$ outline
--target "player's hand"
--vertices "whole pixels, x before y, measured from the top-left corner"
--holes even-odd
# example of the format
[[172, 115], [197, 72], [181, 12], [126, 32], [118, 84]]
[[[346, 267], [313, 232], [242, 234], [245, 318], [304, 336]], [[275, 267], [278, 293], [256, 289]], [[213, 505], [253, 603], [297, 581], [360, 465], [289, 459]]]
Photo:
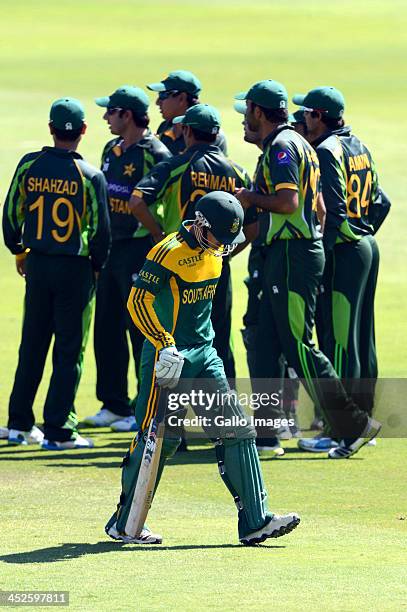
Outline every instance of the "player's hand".
[[166, 234], [162, 230], [152, 234], [152, 239], [154, 243], [155, 244], [156, 244], [165, 238]]
[[16, 255], [15, 262], [16, 260], [16, 269], [19, 275], [23, 277], [27, 276], [26, 275], [26, 253], [21, 253], [23, 254]]
[[251, 200], [252, 192], [249, 190], [245, 188], [240, 188], [235, 191], [235, 196], [240, 202], [243, 208], [245, 209], [249, 208], [252, 204]]
[[184, 362], [184, 358], [182, 354], [178, 352], [175, 346], [165, 348], [160, 351], [158, 360], [155, 365], [156, 379], [159, 387], [172, 389], [177, 386], [182, 370]]

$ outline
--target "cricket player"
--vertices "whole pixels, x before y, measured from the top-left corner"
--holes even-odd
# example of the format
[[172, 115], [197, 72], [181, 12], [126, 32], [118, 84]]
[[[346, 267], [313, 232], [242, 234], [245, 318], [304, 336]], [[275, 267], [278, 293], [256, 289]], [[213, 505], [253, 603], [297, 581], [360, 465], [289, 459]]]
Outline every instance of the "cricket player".
[[296, 131], [302, 136], [307, 139], [307, 129], [305, 121], [304, 112], [302, 109], [300, 109], [289, 115], [289, 121], [293, 126]]
[[[324, 235], [324, 243], [327, 254], [327, 268], [324, 275], [324, 291], [319, 297], [323, 319], [323, 346], [337, 373], [343, 380], [346, 390], [370, 416], [373, 410], [375, 382], [377, 378], [377, 361], [374, 328], [374, 302], [379, 266], [379, 250], [374, 236], [375, 230], [369, 214], [378, 198], [378, 179], [373, 159], [369, 150], [351, 131], [344, 121], [345, 100], [341, 92], [333, 87], [319, 87], [303, 95], [294, 95], [293, 102], [304, 107], [308, 136], [317, 153], [321, 171], [323, 195], [327, 211], [326, 227]], [[328, 437], [299, 440], [299, 446], [305, 450], [323, 451], [337, 443]]]
[[107, 180], [112, 237], [112, 246], [109, 259], [98, 280], [95, 316], [94, 343], [97, 371], [96, 394], [102, 405], [97, 414], [85, 417], [85, 423], [95, 427], [109, 426], [116, 431], [128, 431], [135, 428], [134, 409], [128, 394], [128, 378], [129, 356], [127, 333], [129, 334], [136, 373], [138, 379], [142, 345], [144, 337], [132, 323], [126, 307], [127, 298], [132, 284], [132, 276], [138, 273], [152, 244], [148, 230], [141, 226], [131, 213], [128, 201], [137, 182], [158, 163], [171, 157], [170, 151], [150, 131], [148, 114], [149, 100], [147, 95], [141, 88], [124, 85], [120, 87], [109, 96], [96, 99], [97, 105], [105, 109], [104, 118], [115, 138], [107, 143], [103, 151], [101, 168]]
[[[150, 230], [153, 237], [161, 238], [162, 228], [154, 218], [150, 211], [157, 201], [163, 201], [163, 229], [166, 234], [176, 231], [183, 220], [193, 218], [195, 206], [200, 197], [213, 190], [222, 190], [232, 193], [241, 186], [250, 187], [251, 182], [248, 173], [237, 164], [225, 156], [216, 144], [221, 122], [218, 111], [214, 107], [204, 104], [198, 104], [189, 108], [184, 115], [173, 119], [173, 124], [181, 126], [187, 149], [182, 153], [158, 165], [138, 183], [130, 200], [130, 206], [141, 223]], [[235, 364], [230, 342], [231, 330], [232, 292], [229, 258], [225, 257], [223, 263], [222, 272], [213, 304], [212, 321], [215, 332], [214, 345], [224, 364], [227, 376], [232, 382], [235, 377]], [[257, 227], [254, 208], [245, 219], [245, 232], [249, 233]]]
[[[83, 160], [76, 150], [86, 130], [83, 107], [80, 102], [72, 98], [61, 98], [51, 105], [49, 127], [55, 146], [26, 154], [18, 165], [5, 202], [3, 214], [3, 231], [5, 244], [16, 257], [17, 272], [25, 277], [26, 285], [24, 317], [18, 364], [9, 404], [9, 444], [41, 443], [45, 450], [58, 450], [92, 447], [92, 442], [78, 434], [74, 401], [82, 370], [83, 353], [88, 335], [96, 279], [107, 260], [110, 244], [110, 234], [106, 182], [101, 172]], [[52, 374], [44, 407], [44, 434], [34, 426], [33, 402], [40, 382], [52, 337], [54, 337]]]
[[328, 421], [340, 440], [340, 453], [329, 451], [329, 458], [350, 457], [379, 432], [380, 424], [367, 416], [347, 395], [330, 362], [323, 353], [317, 350], [312, 340], [317, 287], [323, 271], [325, 260], [317, 216], [320, 171], [317, 155], [310, 145], [287, 122], [288, 116], [287, 107], [288, 97], [284, 86], [272, 79], [255, 83], [248, 91], [236, 95], [235, 99], [246, 100], [246, 120], [250, 130], [259, 132], [263, 142], [263, 150], [254, 181], [254, 190], [240, 189], [235, 193], [245, 208], [258, 207], [270, 212], [270, 220], [266, 240], [268, 251], [264, 265], [264, 280], [271, 307], [261, 309], [260, 320], [271, 329], [273, 337], [269, 352], [269, 366], [272, 370], [272, 378], [278, 378], [280, 373], [279, 359], [282, 353], [300, 378], [304, 380], [306, 388], [313, 400], [321, 406]]
[[[183, 133], [182, 128], [179, 124], [174, 124], [173, 119], [178, 116], [184, 115], [187, 110], [200, 102], [199, 97], [202, 88], [199, 80], [193, 73], [183, 70], [179, 70], [168, 73], [170, 74], [160, 82], [147, 85], [148, 89], [158, 93], [156, 104], [159, 108], [164, 121], [158, 127], [157, 134], [160, 139], [167, 147], [173, 155], [177, 155], [185, 151], [186, 145]], [[222, 151], [226, 156], [227, 152], [227, 147], [226, 138], [220, 130], [216, 136], [215, 143]]]
[[[228, 392], [229, 388], [222, 362], [212, 344], [214, 334], [210, 317], [212, 301], [221, 272], [222, 258], [246, 238], [242, 230], [244, 212], [234, 196], [226, 192], [214, 191], [198, 200], [193, 220], [183, 222], [178, 232], [169, 235], [151, 250], [129, 296], [128, 307], [134, 322], [146, 337], [142, 357], [142, 383], [136, 406], [136, 419], [139, 429], [123, 462], [122, 489], [117, 509], [105, 527], [107, 534], [114, 539], [141, 544], [161, 543], [162, 537], [144, 528], [139, 537], [130, 537], [124, 533], [144, 449], [146, 432], [157, 408], [158, 394], [156, 384], [175, 390], [180, 382], [196, 388], [203, 381], [212, 392]], [[206, 414], [212, 419], [221, 414], [234, 423], [219, 426], [216, 442], [216, 453], [220, 474], [233, 497], [238, 509], [238, 530], [240, 542], [247, 545], [258, 543], [270, 537], [279, 537], [293, 530], [301, 522], [297, 514], [278, 516], [267, 511], [267, 495], [264, 485], [255, 443], [255, 429], [244, 416], [242, 409], [235, 400], [214, 406]], [[161, 476], [165, 460], [173, 455], [180, 441], [179, 437], [166, 435], [163, 441], [158, 480]], [[205, 413], [205, 404], [193, 409], [198, 414]]]

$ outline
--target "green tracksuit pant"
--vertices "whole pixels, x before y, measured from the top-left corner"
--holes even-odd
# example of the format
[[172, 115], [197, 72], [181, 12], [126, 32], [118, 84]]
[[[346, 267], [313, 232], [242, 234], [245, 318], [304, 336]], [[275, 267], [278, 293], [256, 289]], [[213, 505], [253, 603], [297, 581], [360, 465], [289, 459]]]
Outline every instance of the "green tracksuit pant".
[[[249, 275], [245, 282], [248, 290], [247, 310], [243, 318], [244, 327], [242, 334], [246, 350], [247, 360], [253, 393], [278, 392], [281, 398], [280, 404], [276, 406], [259, 407], [255, 414], [258, 419], [272, 419], [291, 418], [293, 409], [293, 404], [298, 398], [298, 379], [289, 379], [285, 356], [280, 356], [278, 377], [271, 383], [271, 379], [275, 373], [270, 370], [269, 347], [272, 340], [272, 330], [268, 324], [267, 317], [262, 318], [265, 325], [259, 325], [260, 313], [261, 309], [270, 310], [270, 302], [268, 292], [264, 290], [264, 266], [269, 247], [261, 246], [252, 246], [250, 252], [248, 260], [248, 271]], [[272, 428], [257, 428], [257, 434], [261, 444], [267, 444], [267, 441], [276, 436], [276, 430]], [[270, 386], [276, 387], [271, 391]]]
[[326, 354], [332, 362], [346, 389], [365, 411], [372, 414], [374, 399], [374, 392], [377, 376], [377, 362], [374, 325], [374, 302], [380, 258], [378, 247], [374, 236], [367, 236], [357, 241], [336, 245], [329, 254], [330, 262], [330, 278], [325, 279], [325, 290], [320, 299], [324, 325], [323, 344]]
[[312, 339], [316, 302], [317, 288], [321, 281], [325, 260], [323, 247], [320, 240], [293, 239], [291, 240], [276, 240], [269, 246], [264, 266], [264, 289], [267, 293], [269, 302], [262, 305], [259, 317], [259, 324], [262, 329], [269, 328], [268, 341], [268, 358], [265, 366], [270, 377], [278, 379], [281, 369], [280, 355], [284, 354], [289, 366], [295, 370], [314, 402], [320, 406], [332, 430], [333, 435], [340, 437], [353, 437], [359, 435], [365, 427], [367, 422], [366, 414], [348, 397], [331, 363], [325, 355], [315, 347]]
[[70, 256], [53, 256], [30, 252], [26, 261], [26, 283], [25, 308], [18, 364], [9, 404], [9, 428], [27, 431], [34, 425], [33, 402], [41, 380], [47, 355], [53, 335], [54, 336], [53, 359], [53, 368], [44, 408], [44, 434], [46, 439], [57, 441], [67, 441], [76, 429], [77, 421], [74, 406], [74, 401], [82, 370], [83, 354], [89, 329], [94, 291], [94, 276], [89, 258]]

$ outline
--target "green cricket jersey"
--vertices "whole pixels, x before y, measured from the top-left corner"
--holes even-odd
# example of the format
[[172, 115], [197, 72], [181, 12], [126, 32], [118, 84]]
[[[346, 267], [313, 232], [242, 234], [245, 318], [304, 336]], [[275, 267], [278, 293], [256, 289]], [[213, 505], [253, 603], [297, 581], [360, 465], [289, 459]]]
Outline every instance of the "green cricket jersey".
[[[184, 138], [181, 131], [179, 136], [176, 135], [171, 121], [164, 121], [158, 126], [157, 135], [161, 141], [170, 151], [174, 156], [184, 152], [186, 147]], [[224, 154], [227, 155], [227, 145], [226, 138], [223, 132], [221, 130], [217, 136], [216, 140], [214, 144], [219, 147]]]
[[318, 221], [316, 213], [320, 174], [318, 160], [314, 150], [291, 126], [285, 124], [273, 131], [264, 141], [263, 153], [260, 157], [253, 182], [256, 191], [263, 194], [274, 194], [281, 189], [292, 189], [298, 191], [299, 206], [293, 214], [269, 213], [269, 221], [266, 239], [267, 244], [278, 239], [296, 239], [300, 238], [313, 239], [321, 238]]
[[159, 350], [167, 346], [189, 347], [211, 341], [214, 335], [211, 320], [212, 302], [222, 267], [222, 259], [202, 249], [185, 225], [181, 225], [179, 232], [171, 234], [151, 249], [144, 265], [140, 271], [129, 296], [128, 309], [135, 324], [152, 344]]
[[356, 137], [351, 132], [351, 128], [347, 126], [334, 131], [328, 131], [313, 143], [319, 159], [322, 183], [322, 191], [327, 212], [324, 236], [324, 241], [329, 248], [333, 244], [357, 240], [365, 235], [374, 233], [369, 212], [378, 194], [378, 179], [373, 159], [367, 147]]
[[3, 213], [3, 231], [5, 244], [13, 254], [23, 253], [26, 247], [40, 253], [51, 255], [70, 255], [90, 257], [94, 270], [99, 270], [104, 264], [108, 255], [110, 244], [110, 229], [106, 183], [103, 173], [87, 163], [77, 152], [51, 147], [44, 147], [41, 151], [29, 153], [22, 158], [18, 165], [5, 201]]
[[251, 183], [248, 173], [241, 167], [226, 157], [216, 145], [200, 143], [190, 147], [183, 153], [159, 164], [137, 184], [134, 195], [142, 198], [149, 206], [160, 200], [163, 204], [163, 228], [166, 234], [176, 231], [179, 227], [182, 221], [195, 218], [195, 206], [200, 197], [211, 191], [219, 190], [228, 192], [233, 194], [237, 188], [244, 187], [250, 188]]
[[112, 237], [113, 241], [145, 236], [149, 232], [141, 226], [129, 209], [128, 202], [135, 185], [158, 163], [170, 158], [171, 154], [165, 145], [149, 131], [144, 138], [124, 150], [121, 145], [122, 139], [118, 137], [107, 143], [102, 154], [102, 170], [106, 178], [109, 196]]

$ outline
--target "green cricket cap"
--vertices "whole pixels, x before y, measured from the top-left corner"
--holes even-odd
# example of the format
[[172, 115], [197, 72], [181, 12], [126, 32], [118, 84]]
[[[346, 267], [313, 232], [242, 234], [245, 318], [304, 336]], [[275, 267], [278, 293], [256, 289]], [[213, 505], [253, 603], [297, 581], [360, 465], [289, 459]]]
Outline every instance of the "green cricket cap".
[[324, 112], [329, 117], [338, 119], [343, 116], [345, 105], [345, 101], [342, 93], [334, 87], [326, 86], [313, 89], [306, 94], [296, 94], [292, 99], [293, 103], [304, 108], [306, 110], [316, 110]]
[[304, 109], [300, 109], [289, 115], [289, 122], [292, 123], [305, 123]]
[[53, 126], [58, 129], [67, 131], [80, 129], [84, 123], [85, 117], [84, 108], [79, 100], [67, 97], [54, 101], [51, 107], [49, 119]]
[[235, 102], [233, 107], [235, 111], [239, 113], [244, 115], [246, 112], [246, 110], [247, 106], [245, 101], [239, 101]]
[[210, 231], [222, 245], [240, 244], [245, 241], [245, 236], [243, 230], [244, 211], [240, 203], [235, 196], [229, 193], [221, 191], [212, 191], [199, 199], [195, 208], [195, 212], [200, 212], [208, 222]]
[[202, 88], [200, 81], [193, 73], [185, 70], [179, 70], [168, 73], [170, 74], [159, 83], [154, 83], [147, 85], [147, 88], [155, 92], [170, 91], [175, 91], [184, 92], [195, 95], [199, 94]]
[[109, 96], [101, 97], [95, 99], [96, 105], [107, 108], [120, 108], [126, 110], [132, 110], [138, 114], [143, 115], [147, 112], [149, 105], [149, 99], [145, 91], [140, 88], [127, 85], [123, 85]]
[[256, 83], [247, 91], [238, 93], [233, 97], [237, 100], [249, 100], [262, 107], [274, 110], [278, 109], [287, 108], [288, 100], [288, 95], [284, 86], [279, 82], [272, 80], [264, 80]]
[[221, 123], [219, 112], [212, 106], [205, 104], [197, 104], [187, 109], [186, 113], [182, 116], [178, 116], [173, 119], [173, 124], [181, 123], [211, 134], [218, 134]]

